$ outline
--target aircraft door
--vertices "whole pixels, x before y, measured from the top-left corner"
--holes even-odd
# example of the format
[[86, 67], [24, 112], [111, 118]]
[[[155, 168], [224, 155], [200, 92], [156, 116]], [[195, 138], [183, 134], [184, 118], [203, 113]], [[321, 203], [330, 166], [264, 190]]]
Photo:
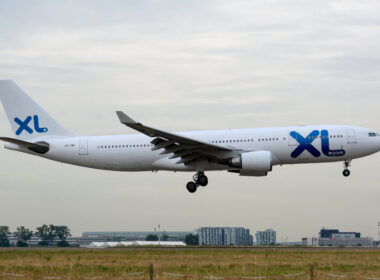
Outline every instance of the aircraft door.
[[353, 129], [347, 129], [346, 132], [347, 138], [347, 142], [348, 144], [352, 144], [356, 143], [356, 139], [355, 130]]
[[86, 140], [80, 140], [79, 143], [79, 155], [88, 155], [88, 141]]

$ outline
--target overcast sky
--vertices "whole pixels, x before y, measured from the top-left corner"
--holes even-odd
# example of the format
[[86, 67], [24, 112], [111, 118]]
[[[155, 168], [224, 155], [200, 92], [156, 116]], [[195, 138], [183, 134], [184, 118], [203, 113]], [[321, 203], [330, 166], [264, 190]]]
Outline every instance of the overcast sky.
[[[135, 133], [118, 122], [115, 111], [123, 110], [137, 120], [152, 126], [172, 131], [181, 130], [238, 128], [327, 123], [359, 125], [380, 131], [380, 1], [369, 1], [204, 1], [39, 1], [0, 0], [0, 79], [12, 79], [67, 128], [84, 135]], [[13, 231], [19, 224], [32, 228], [47, 223], [68, 225], [76, 237], [84, 231], [107, 230], [152, 230], [159, 222], [165, 230], [192, 230], [201, 226], [245, 226], [253, 231], [273, 228], [278, 231], [279, 240], [299, 241], [303, 236], [316, 236], [323, 226], [348, 231], [360, 231], [365, 236], [377, 237], [377, 223], [380, 219], [380, 154], [353, 161], [349, 179], [342, 176], [343, 163], [318, 164], [276, 167], [266, 178], [242, 177], [224, 172], [208, 172], [210, 185], [191, 195], [184, 186], [192, 177], [193, 173], [123, 173], [94, 170], [62, 164], [0, 148], [0, 225], [9, 225]], [[5, 112], [0, 108], [0, 130], [2, 136], [13, 136]]]

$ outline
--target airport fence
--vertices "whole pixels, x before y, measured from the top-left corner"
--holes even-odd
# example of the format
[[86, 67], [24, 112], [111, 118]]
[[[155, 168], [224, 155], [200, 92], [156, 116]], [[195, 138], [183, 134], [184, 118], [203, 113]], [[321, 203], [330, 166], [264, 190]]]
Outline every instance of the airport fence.
[[178, 273], [155, 271], [153, 265], [151, 263], [148, 271], [135, 272], [126, 274], [105, 276], [84, 276], [80, 277], [70, 276], [39, 276], [6, 272], [2, 272], [0, 275], [0, 279], [35, 279], [58, 280], [103, 280], [108, 279], [119, 280], [129, 280], [127, 279], [136, 280], [144, 279], [155, 280], [168, 280], [166, 279], [179, 280], [181, 279], [186, 280], [198, 279], [219, 280], [251, 280], [291, 279], [304, 279], [317, 280], [340, 279], [344, 278], [348, 280], [352, 279], [363, 280], [380, 280], [380, 277], [372, 277], [358, 276], [339, 274], [328, 273], [316, 270], [312, 264], [307, 271], [297, 273], [277, 275], [255, 276], [214, 276], [210, 275], [206, 276], [196, 275], [190, 275]]

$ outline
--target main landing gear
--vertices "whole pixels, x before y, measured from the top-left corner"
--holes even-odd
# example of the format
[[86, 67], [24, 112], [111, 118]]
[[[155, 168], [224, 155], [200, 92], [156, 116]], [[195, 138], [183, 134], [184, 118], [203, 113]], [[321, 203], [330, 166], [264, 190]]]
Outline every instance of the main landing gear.
[[192, 181], [188, 182], [186, 186], [187, 190], [191, 193], [195, 193], [199, 185], [204, 187], [205, 186], [208, 184], [208, 179], [206, 175], [204, 175], [204, 172], [197, 172], [193, 177], [194, 182]]
[[351, 160], [345, 160], [344, 164], [344, 168], [345, 168], [343, 172], [343, 176], [347, 177], [350, 176], [350, 170], [349, 172], [348, 167], [352, 166], [351, 165]]

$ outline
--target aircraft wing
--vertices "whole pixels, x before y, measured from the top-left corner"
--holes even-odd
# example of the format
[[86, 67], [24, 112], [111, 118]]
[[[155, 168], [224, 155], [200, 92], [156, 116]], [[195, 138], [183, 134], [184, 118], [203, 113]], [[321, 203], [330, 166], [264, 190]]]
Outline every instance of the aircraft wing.
[[124, 113], [120, 111], [116, 111], [117, 115], [121, 123], [150, 137], [155, 138], [150, 142], [155, 146], [151, 148], [154, 150], [165, 149], [161, 154], [175, 154], [169, 157], [172, 158], [180, 158], [176, 163], [179, 164], [183, 163], [187, 165], [197, 160], [203, 159], [207, 159], [210, 161], [220, 163], [236, 154], [240, 154], [242, 152], [229, 147], [216, 145], [205, 142], [187, 137], [177, 134], [157, 129], [147, 126], [135, 121]]

